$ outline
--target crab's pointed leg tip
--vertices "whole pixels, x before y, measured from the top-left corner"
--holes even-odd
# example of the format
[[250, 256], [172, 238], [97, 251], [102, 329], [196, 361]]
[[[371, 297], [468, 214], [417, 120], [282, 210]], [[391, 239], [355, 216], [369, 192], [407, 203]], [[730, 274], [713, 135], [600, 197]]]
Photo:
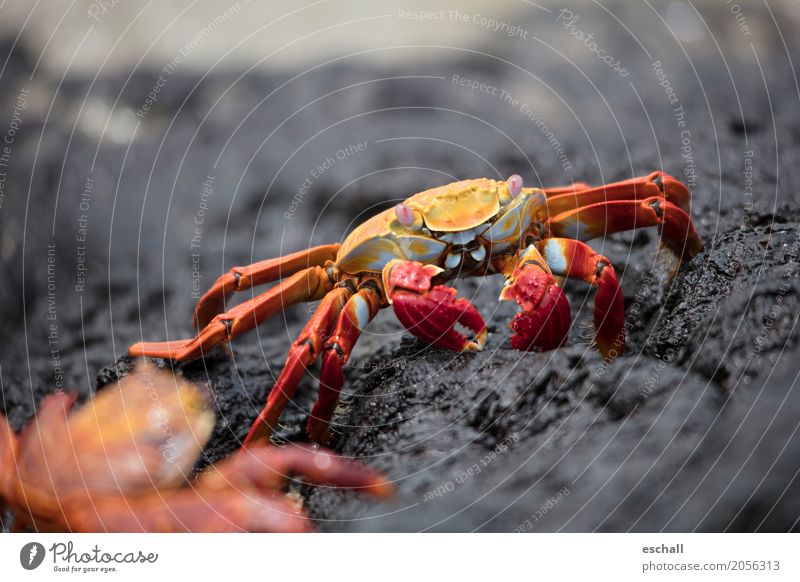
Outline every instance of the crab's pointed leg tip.
[[476, 334], [475, 339], [467, 342], [463, 350], [464, 351], [481, 351], [485, 345], [488, 335], [488, 331], [485, 327], [481, 330], [478, 330]]
[[367, 487], [367, 491], [369, 494], [379, 498], [389, 498], [393, 496], [395, 492], [394, 488], [391, 483], [381, 478], [376, 478], [374, 482]]
[[609, 362], [617, 358], [625, 353], [625, 348], [624, 335], [621, 342], [619, 337], [603, 337], [599, 335], [595, 337], [595, 345], [605, 361]]

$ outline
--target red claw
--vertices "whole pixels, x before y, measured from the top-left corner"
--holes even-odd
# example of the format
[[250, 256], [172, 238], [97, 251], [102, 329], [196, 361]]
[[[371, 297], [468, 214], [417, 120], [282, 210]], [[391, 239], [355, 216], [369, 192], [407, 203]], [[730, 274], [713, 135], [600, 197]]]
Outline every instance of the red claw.
[[566, 296], [560, 288], [556, 286], [554, 277], [532, 266], [532, 268], [523, 268], [509, 286], [503, 289], [502, 299], [514, 299], [522, 309], [513, 319], [509, 325], [514, 332], [511, 341], [513, 349], [532, 351], [536, 349], [546, 351], [560, 347], [564, 342], [570, 327], [571, 317], [569, 304]]
[[[442, 285], [437, 285], [431, 288], [431, 279], [443, 270], [431, 265], [424, 266], [416, 262], [406, 261], [388, 265], [385, 274], [386, 286], [395, 312], [401, 323], [414, 335], [427, 342], [446, 349], [461, 351], [480, 350], [485, 343], [488, 333], [484, 321], [474, 305], [464, 298], [457, 298], [455, 289]], [[456, 329], [456, 325], [460, 325], [473, 333], [473, 340]]]
[[[465, 298], [456, 298], [456, 290], [439, 284], [424, 295], [406, 291], [398, 291], [393, 298], [393, 308], [399, 320], [411, 333], [427, 342], [446, 349], [461, 351], [480, 350], [486, 341], [487, 331], [484, 321], [474, 306]], [[470, 340], [467, 336], [455, 329], [455, 324], [460, 324], [474, 333], [474, 339]]]

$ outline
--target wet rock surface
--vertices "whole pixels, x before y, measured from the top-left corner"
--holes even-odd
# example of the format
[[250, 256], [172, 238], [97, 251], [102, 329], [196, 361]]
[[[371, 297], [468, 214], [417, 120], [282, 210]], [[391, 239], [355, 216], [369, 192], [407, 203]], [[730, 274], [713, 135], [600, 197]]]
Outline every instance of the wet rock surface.
[[[426, 63], [385, 69], [349, 58], [298, 77], [260, 72], [246, 75], [176, 73], [145, 117], [135, 114], [159, 73], [103, 74], [98, 79], [30, 77], [36, 59], [5, 43], [1, 52], [9, 57], [0, 96], [9, 117], [22, 89], [31, 91], [14, 141], [0, 214], [0, 290], [2, 410], [18, 428], [30, 417], [44, 394], [62, 386], [85, 398], [131, 368], [124, 351], [133, 341], [186, 337], [195, 297], [230, 267], [340, 239], [358, 222], [420, 189], [458, 178], [522, 174], [529, 185], [614, 181], [660, 168], [692, 184], [692, 216], [707, 248], [670, 279], [658, 258], [656, 229], [613, 235], [592, 245], [613, 261], [625, 294], [628, 353], [608, 364], [589, 345], [593, 292], [580, 284], [566, 283], [575, 321], [565, 348], [544, 354], [512, 351], [507, 326], [514, 306], [497, 303], [501, 280], [461, 280], [456, 287], [474, 302], [489, 324], [490, 341], [480, 354], [454, 354], [418, 343], [385, 311], [370, 325], [347, 368], [343, 405], [335, 416], [333, 449], [383, 469], [396, 483], [396, 499], [381, 505], [347, 492], [302, 488], [308, 511], [325, 531], [798, 530], [800, 446], [800, 396], [797, 391], [800, 233], [800, 107], [792, 62], [799, 63], [795, 38], [777, 36], [771, 14], [754, 7], [748, 17], [764, 31], [746, 51], [724, 5], [703, 13], [722, 54], [709, 39], [685, 55], [664, 25], [621, 2], [613, 5], [617, 18], [639, 22], [638, 37], [602, 35], [608, 52], [626, 56], [633, 77], [621, 80], [550, 16], [532, 13], [523, 22], [532, 40], [502, 38], [479, 54], [437, 48]], [[201, 361], [177, 365], [174, 370], [207, 387], [219, 420], [204, 460], [214, 462], [237, 448], [282, 366], [289, 344], [312, 312], [301, 304]], [[303, 441], [305, 420], [316, 395], [317, 368], [304, 379], [284, 415], [277, 440]], [[457, 86], [453, 74], [493, 84], [529, 104], [564, 150], [560, 156], [540, 124], [501, 97]], [[609, 13], [577, 7], [587, 30], [611, 25]], [[651, 63], [660, 60], [679, 101], [671, 104]], [[550, 47], [568, 49], [570, 61]]]

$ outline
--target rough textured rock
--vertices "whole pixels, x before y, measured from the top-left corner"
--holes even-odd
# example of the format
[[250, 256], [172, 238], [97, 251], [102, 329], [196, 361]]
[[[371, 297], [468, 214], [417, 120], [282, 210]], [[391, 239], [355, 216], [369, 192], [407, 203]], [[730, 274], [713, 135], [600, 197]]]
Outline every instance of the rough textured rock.
[[[30, 417], [43, 394], [62, 384], [85, 397], [131, 367], [124, 350], [135, 340], [186, 337], [197, 284], [202, 290], [229, 267], [342, 238], [354, 224], [415, 191], [457, 177], [524, 175], [529, 184], [559, 184], [575, 180], [609, 182], [661, 168], [692, 183], [693, 218], [707, 246], [670, 281], [655, 256], [658, 234], [653, 228], [595, 242], [620, 273], [627, 306], [628, 353], [608, 364], [588, 344], [593, 294], [582, 285], [567, 283], [575, 320], [567, 346], [549, 354], [511, 351], [506, 325], [513, 306], [496, 304], [500, 281], [462, 281], [458, 285], [490, 322], [490, 339], [483, 353], [461, 355], [430, 348], [406, 335], [389, 312], [380, 314], [358, 346], [347, 372], [345, 403], [335, 418], [335, 449], [383, 469], [396, 483], [397, 497], [385, 505], [324, 488], [304, 490], [308, 510], [323, 530], [577, 530], [797, 530], [800, 517], [797, 366], [800, 235], [800, 111], [798, 100], [796, 16], [748, 6], [748, 18], [759, 34], [744, 40], [724, 2], [702, 10], [709, 32], [696, 44], [680, 41], [651, 12], [616, 1], [608, 12], [578, 5], [582, 27], [596, 31], [610, 54], [623, 55], [633, 75], [622, 81], [560, 25], [534, 9], [519, 22], [532, 34], [528, 41], [502, 37], [479, 53], [432, 48], [430, 58], [414, 66], [385, 69], [350, 58], [299, 77], [274, 74], [173, 76], [144, 120], [134, 114], [158, 76], [156, 71], [60, 80], [38, 73], [29, 81], [34, 60], [6, 43], [0, 52], [9, 58], [0, 93], [3, 114], [10, 112], [22, 87], [32, 91], [14, 145], [0, 213], [0, 291], [2, 408], [17, 427]], [[309, 315], [309, 306], [298, 306], [201, 362], [178, 365], [176, 371], [210, 387], [219, 422], [206, 456], [212, 461], [236, 449], [280, 369], [290, 342]], [[564, 149], [568, 169], [539, 125], [499, 97], [454, 86], [452, 74], [491, 83], [529, 103]], [[311, 373], [282, 418], [281, 439], [299, 440], [317, 388]], [[672, 105], [651, 64], [660, 60], [679, 101]], [[337, 151], [364, 141], [366, 151], [337, 158]], [[315, 178], [311, 173], [328, 158], [337, 160]], [[635, 22], [636, 39], [619, 26]], [[685, 127], [678, 126], [677, 106], [685, 110]], [[80, 264], [86, 265], [85, 286], [79, 289]], [[337, 88], [343, 91], [302, 107]], [[208, 177], [214, 194], [202, 196]], [[286, 82], [265, 104], [261, 99]]]
[[[651, 337], [641, 352], [629, 353], [608, 365], [580, 344], [553, 353], [520, 355], [506, 350], [454, 357], [438, 351], [425, 356], [414, 355], [414, 343], [398, 355], [416, 363], [409, 374], [368, 376], [356, 382], [358, 397], [371, 398], [370, 406], [353, 406], [344, 423], [350, 428], [342, 445], [348, 455], [371, 457], [400, 477], [397, 505], [390, 508], [361, 508], [354, 529], [458, 530], [466, 523], [473, 529], [494, 531], [609, 530], [715, 530], [791, 529], [798, 514], [796, 472], [800, 440], [796, 430], [800, 397], [792, 387], [796, 377], [798, 286], [794, 267], [782, 261], [796, 239], [797, 227], [785, 228], [785, 237], [772, 236], [785, 252], [769, 261], [759, 258], [728, 269], [730, 276], [700, 275], [703, 265], [732, 254], [736, 243], [758, 250], [767, 238], [762, 229], [721, 238], [719, 248], [706, 252], [681, 272], [661, 308], [660, 323], [652, 334], [639, 319], [631, 339]], [[343, 520], [354, 513], [339, 493], [315, 492], [310, 500]], [[754, 333], [739, 342], [736, 326], [758, 331], [772, 318], [766, 336]], [[738, 290], [746, 286], [755, 308], [744, 309]], [[774, 276], [758, 283], [757, 262]], [[691, 311], [680, 297], [702, 296]], [[408, 386], [425, 385], [425, 399]], [[787, 291], [776, 290], [777, 281], [787, 283]], [[445, 381], [430, 377], [431, 369]]]

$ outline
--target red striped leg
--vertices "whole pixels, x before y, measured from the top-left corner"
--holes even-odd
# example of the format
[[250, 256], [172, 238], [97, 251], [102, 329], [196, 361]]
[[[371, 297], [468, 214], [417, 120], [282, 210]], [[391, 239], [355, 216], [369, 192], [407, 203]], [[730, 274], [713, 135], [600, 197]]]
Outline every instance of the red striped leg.
[[580, 279], [597, 287], [594, 312], [595, 340], [598, 349], [607, 360], [623, 354], [625, 346], [625, 324], [624, 301], [613, 267], [608, 259], [596, 253], [586, 244], [577, 240], [562, 238], [549, 238], [535, 243], [554, 275]]
[[[565, 194], [573, 194], [577, 192], [590, 189], [592, 185], [582, 182], [575, 182], [570, 185], [553, 187], [543, 189], [546, 196], [550, 197]], [[526, 191], [529, 189], [525, 189], [522, 191]]]
[[343, 384], [343, 369], [350, 357], [353, 348], [362, 331], [382, 307], [381, 293], [374, 287], [374, 283], [366, 283], [348, 301], [339, 317], [331, 337], [325, 344], [322, 365], [319, 393], [316, 403], [308, 420], [307, 430], [311, 439], [319, 443], [326, 443], [329, 439], [330, 422], [336, 407]]
[[548, 212], [551, 217], [563, 212], [599, 203], [618, 200], [638, 200], [659, 196], [676, 205], [688, 214], [690, 206], [690, 194], [686, 186], [674, 178], [662, 172], [653, 172], [649, 175], [619, 182], [595, 187], [588, 187], [580, 191], [572, 191], [566, 190], [559, 195], [551, 196], [548, 189]]
[[[384, 289], [398, 319], [412, 334], [426, 342], [445, 349], [460, 351], [480, 350], [485, 343], [488, 332], [484, 322], [474, 305], [464, 298], [456, 298], [457, 293], [455, 289], [442, 285], [432, 286], [432, 278], [442, 272], [441, 268], [412, 261], [404, 261], [393, 259], [385, 266], [383, 272]], [[456, 329], [457, 323], [474, 333], [471, 339]]]
[[589, 205], [555, 215], [546, 222], [552, 236], [586, 240], [622, 231], [655, 226], [661, 226], [662, 241], [682, 259], [691, 258], [702, 250], [703, 244], [695, 230], [690, 217], [677, 206], [661, 197], [653, 197], [640, 200], [618, 200]]
[[565, 340], [571, 323], [570, 309], [567, 298], [556, 284], [555, 278], [535, 246], [531, 245], [519, 253], [516, 265], [500, 295], [500, 300], [515, 300], [520, 307], [520, 311], [509, 324], [514, 333], [511, 339], [512, 347], [519, 350], [550, 350], [561, 346]]
[[292, 397], [303, 374], [309, 365], [315, 361], [320, 353], [327, 338], [344, 305], [353, 292], [352, 282], [346, 281], [337, 286], [324, 297], [310, 320], [291, 347], [281, 374], [269, 393], [265, 406], [251, 427], [244, 443], [245, 447], [257, 441], [268, 441], [273, 429], [277, 424], [283, 410]]
[[193, 338], [186, 340], [177, 340], [166, 342], [140, 342], [130, 347], [128, 353], [133, 356], [139, 356], [183, 360], [201, 357], [217, 345], [254, 328], [280, 310], [300, 302], [317, 300], [331, 289], [332, 283], [325, 269], [317, 266], [299, 272], [260, 295], [233, 308], [227, 312], [218, 315]]
[[225, 303], [233, 293], [250, 289], [256, 286], [290, 276], [304, 269], [314, 266], [324, 266], [326, 262], [335, 260], [339, 248], [338, 244], [319, 246], [277, 258], [266, 260], [242, 267], [234, 267], [228, 272], [219, 277], [212, 287], [208, 290], [198, 302], [193, 319], [195, 328], [199, 330], [206, 326], [215, 316], [223, 311]]

